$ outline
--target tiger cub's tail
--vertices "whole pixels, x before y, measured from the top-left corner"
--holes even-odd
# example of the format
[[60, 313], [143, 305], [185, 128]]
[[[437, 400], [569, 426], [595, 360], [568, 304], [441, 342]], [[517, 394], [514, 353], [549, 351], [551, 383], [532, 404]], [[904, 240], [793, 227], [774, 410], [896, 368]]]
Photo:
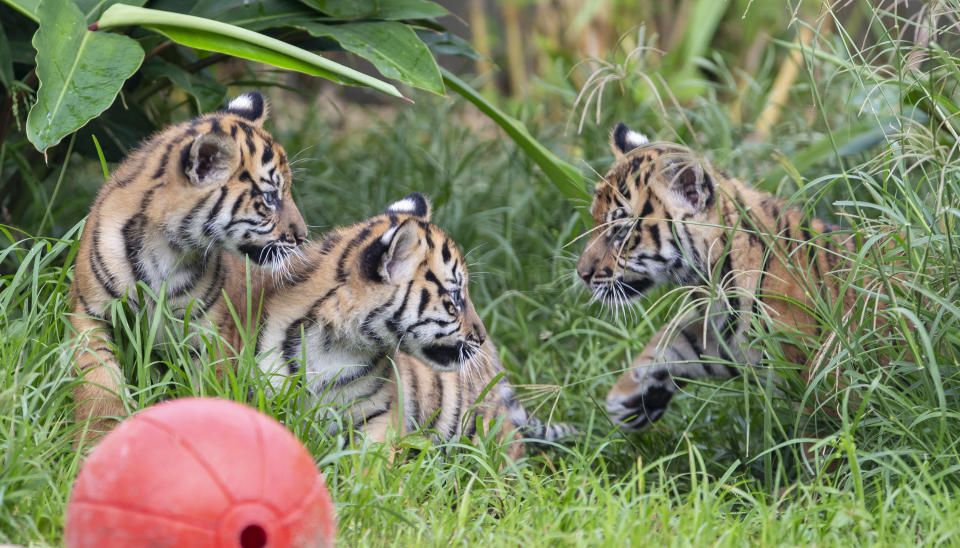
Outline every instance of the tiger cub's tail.
[[529, 413], [526, 409], [517, 399], [512, 386], [502, 381], [500, 388], [502, 398], [507, 408], [509, 418], [520, 431], [525, 439], [532, 441], [554, 442], [577, 435], [579, 431], [571, 425], [559, 422], [552, 422], [546, 423], [537, 417]]
[[565, 423], [557, 422], [545, 423], [537, 417], [528, 414], [526, 423], [519, 427], [525, 438], [535, 441], [541, 441], [552, 442], [572, 437], [580, 433], [574, 426]]

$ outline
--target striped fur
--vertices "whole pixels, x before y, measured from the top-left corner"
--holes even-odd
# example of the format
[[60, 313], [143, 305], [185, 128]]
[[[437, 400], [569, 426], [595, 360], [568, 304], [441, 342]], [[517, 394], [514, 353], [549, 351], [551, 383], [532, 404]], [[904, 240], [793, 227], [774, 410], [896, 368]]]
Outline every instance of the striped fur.
[[[849, 309], [855, 297], [849, 289], [842, 296], [835, 275], [854, 248], [853, 238], [836, 232], [837, 228], [784, 205], [783, 201], [715, 171], [708, 164], [680, 145], [649, 143], [620, 123], [611, 136], [616, 162], [596, 188], [591, 210], [595, 225], [577, 265], [578, 274], [600, 302], [618, 307], [658, 286], [671, 283], [690, 286], [718, 284], [725, 297], [698, 306], [695, 312], [659, 330], [608, 394], [606, 405], [612, 419], [627, 429], [638, 429], [662, 417], [673, 394], [685, 381], [704, 378], [727, 378], [740, 372], [733, 364], [758, 364], [761, 355], [746, 345], [749, 317], [757, 315], [761, 306], [785, 329], [819, 340], [820, 330], [810, 311], [811, 292], [829, 292]], [[785, 344], [785, 357], [798, 364], [807, 361], [808, 350]]]
[[339, 405], [346, 422], [359, 426], [372, 440], [384, 440], [389, 427], [402, 433], [423, 428], [445, 441], [475, 434], [477, 415], [488, 425], [505, 416], [505, 433], [521, 428], [524, 433], [552, 441], [570, 431], [563, 425], [546, 425], [529, 415], [514, 397], [513, 389], [502, 376], [479, 404], [476, 400], [504, 370], [468, 295], [468, 273], [456, 244], [438, 227], [429, 223], [430, 208], [424, 197], [413, 193], [389, 207], [385, 213], [355, 225], [333, 231], [324, 240], [305, 249], [306, 267], [295, 273], [294, 282], [268, 299], [258, 346], [259, 364], [278, 386], [302, 367], [309, 391], [320, 402]]
[[[291, 196], [291, 174], [285, 152], [261, 127], [267, 115], [263, 97], [257, 92], [240, 95], [225, 109], [165, 129], [145, 142], [118, 166], [95, 200], [81, 238], [70, 294], [72, 313], [69, 319], [76, 333], [74, 365], [84, 380], [75, 390], [77, 420], [92, 418], [91, 430], [104, 431], [112, 427], [112, 417], [123, 415], [121, 370], [111, 347], [107, 314], [109, 302], [125, 295], [136, 308], [136, 283], [141, 282], [158, 294], [165, 283], [168, 305], [182, 315], [192, 302], [191, 317], [233, 334], [232, 344], [239, 344], [239, 337], [223, 295], [227, 295], [243, 317], [246, 303], [245, 256], [259, 267], [282, 274], [287, 268], [287, 261], [306, 237], [306, 226]], [[269, 285], [273, 276], [253, 275], [253, 290], [258, 293]]]

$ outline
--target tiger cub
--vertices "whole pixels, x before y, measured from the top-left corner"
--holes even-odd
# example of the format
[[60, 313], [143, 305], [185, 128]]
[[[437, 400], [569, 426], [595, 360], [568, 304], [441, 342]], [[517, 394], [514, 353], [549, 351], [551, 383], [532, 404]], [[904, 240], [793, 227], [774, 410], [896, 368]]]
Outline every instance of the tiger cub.
[[[388, 428], [404, 433], [423, 428], [444, 441], [475, 434], [477, 414], [487, 426], [502, 416], [506, 419], [502, 433], [552, 441], [573, 432], [566, 424], [546, 425], [528, 413], [514, 397], [512, 386], [502, 376], [478, 404], [477, 399], [504, 370], [468, 295], [468, 272], [456, 244], [438, 227], [429, 223], [431, 208], [425, 197], [415, 192], [388, 207], [384, 213], [360, 223], [330, 232], [322, 241], [304, 248], [306, 267], [292, 272], [293, 281], [267, 300], [258, 345], [259, 365], [277, 386], [304, 367], [303, 378], [312, 397], [321, 403], [340, 406], [345, 421], [359, 427], [374, 441], [384, 441]], [[514, 457], [519, 455], [523, 445], [511, 444]]]
[[[72, 315], [68, 318], [75, 332], [73, 365], [84, 381], [75, 387], [75, 420], [93, 419], [89, 428], [96, 433], [111, 429], [114, 417], [126, 414], [119, 395], [124, 388], [120, 368], [111, 346], [108, 303], [125, 295], [137, 307], [135, 285], [140, 281], [158, 294], [165, 283], [167, 303], [182, 315], [192, 301], [191, 316], [231, 334], [235, 349], [240, 341], [225, 295], [243, 318], [246, 304], [245, 256], [258, 268], [281, 271], [306, 237], [306, 226], [291, 196], [292, 177], [284, 149], [262, 128], [268, 108], [262, 94], [253, 92], [235, 97], [224, 110], [166, 128], [140, 145], [112, 174], [94, 202], [81, 237], [70, 295]], [[254, 296], [271, 283], [271, 275], [251, 275]]]
[[[577, 273], [599, 301], [615, 307], [642, 296], [646, 291], [664, 284], [708, 285], [712, 279], [722, 284], [726, 297], [697, 307], [695, 312], [657, 331], [628, 371], [620, 377], [606, 398], [606, 408], [614, 422], [626, 429], [638, 429], [661, 418], [677, 388], [690, 379], [734, 377], [739, 371], [729, 363], [758, 364], [760, 352], [745, 345], [750, 317], [762, 306], [787, 329], [816, 338], [821, 333], [810, 313], [810, 292], [828, 292], [849, 310], [855, 300], [851, 290], [841, 291], [834, 273], [854, 248], [853, 237], [834, 233], [838, 228], [817, 219], [807, 219], [801, 211], [785, 206], [783, 201], [717, 172], [679, 145], [649, 143], [647, 138], [619, 123], [611, 136], [616, 162], [596, 187], [591, 209], [594, 227], [577, 264]], [[794, 345], [784, 345], [785, 356], [794, 363], [805, 363], [806, 353]]]

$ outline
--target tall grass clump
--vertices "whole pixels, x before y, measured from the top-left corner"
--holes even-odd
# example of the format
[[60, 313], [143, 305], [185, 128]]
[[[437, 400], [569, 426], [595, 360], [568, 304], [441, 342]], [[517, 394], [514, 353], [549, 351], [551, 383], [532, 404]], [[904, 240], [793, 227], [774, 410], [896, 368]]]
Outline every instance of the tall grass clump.
[[[755, 466], [754, 478], [766, 489], [797, 481], [828, 482], [872, 506], [899, 489], [918, 489], [921, 493], [958, 489], [958, 355], [960, 339], [957, 266], [960, 165], [957, 161], [960, 94], [958, 2], [931, 2], [908, 19], [901, 3], [860, 4], [868, 23], [856, 36], [848, 33], [840, 16], [828, 8], [819, 21], [794, 23], [816, 36], [811, 44], [787, 44], [802, 54], [801, 80], [791, 92], [791, 102], [808, 103], [804, 120], [784, 116], [769, 143], [738, 142], [736, 134], [749, 135], [750, 127], [737, 127], [718, 104], [668, 109], [657, 129], [705, 153], [762, 189], [786, 195], [791, 205], [841, 224], [843, 234], [856, 236], [860, 250], [849, 264], [830, 275], [858, 296], [853, 310], [845, 310], [838, 299], [797, 268], [792, 275], [812, 297], [811, 309], [823, 329], [815, 338], [786, 332], [768, 315], [755, 318], [753, 344], [763, 350], [763, 367], [748, 371], [745, 387], [733, 381], [689, 391], [679, 419], [668, 426], [690, 433], [699, 431], [684, 415], [694, 408], [691, 419], [703, 421], [710, 414], [703, 400], [729, 406], [729, 399], [742, 399], [747, 416], [742, 417], [734, 450]], [[790, 234], [767, 241], [785, 263], [812, 246], [829, 253], [824, 237], [805, 243]], [[812, 382], [806, 382], [802, 370], [782, 357], [784, 342], [808, 349]], [[772, 148], [778, 149], [779, 167], [761, 161], [759, 170], [742, 164], [759, 153], [770, 158]], [[708, 98], [721, 98], [731, 90], [721, 75]], [[646, 77], [634, 77], [636, 85], [644, 85]], [[813, 447], [820, 462], [810, 462]]]
[[960, 34], [957, 27], [960, 5], [954, 1], [930, 2], [911, 19], [898, 18], [897, 3], [876, 10], [871, 30], [876, 42], [866, 48], [842, 30], [822, 58], [855, 82], [861, 118], [882, 127], [884, 137], [869, 158], [838, 173], [815, 178], [807, 184], [812, 190], [834, 185], [838, 214], [860, 239], [861, 250], [849, 273], [841, 273], [861, 295], [862, 309], [843, 316], [833, 311], [830, 322], [833, 339], [817, 353], [825, 367], [820, 378], [827, 381], [832, 368], [849, 384], [835, 391], [844, 417], [835, 442], [848, 455], [843, 461], [853, 487], [885, 492], [896, 479], [910, 474], [925, 485], [960, 487], [957, 447], [960, 368], [960, 309], [957, 305], [960, 200], [960, 170], [958, 144], [960, 93]]

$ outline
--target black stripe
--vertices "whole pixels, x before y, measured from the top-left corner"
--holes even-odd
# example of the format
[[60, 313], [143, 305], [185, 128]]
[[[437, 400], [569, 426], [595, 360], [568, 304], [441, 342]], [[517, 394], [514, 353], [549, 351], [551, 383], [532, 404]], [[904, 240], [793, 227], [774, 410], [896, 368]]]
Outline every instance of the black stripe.
[[417, 224], [422, 230], [422, 234], [425, 241], [427, 245], [427, 248], [432, 250], [434, 247], [434, 243], [432, 238], [430, 225], [426, 222], [422, 221], [418, 221]]
[[201, 197], [193, 206], [181, 221], [177, 233], [180, 239], [186, 242], [192, 242], [190, 235], [190, 226], [195, 217], [200, 211], [209, 199], [217, 191], [213, 190]]
[[383, 283], [384, 280], [379, 271], [384, 257], [389, 248], [389, 244], [383, 242], [382, 238], [375, 238], [365, 247], [360, 256], [360, 266], [361, 274], [369, 280], [376, 283]]
[[228, 190], [227, 186], [223, 186], [221, 189], [220, 195], [211, 210], [204, 225], [204, 234], [209, 236], [213, 231], [213, 222], [219, 214], [222, 208], [222, 206]]
[[652, 223], [647, 225], [650, 237], [654, 243], [656, 251], [660, 252], [662, 248], [662, 242], [661, 244], [659, 225]]
[[105, 317], [101, 314], [97, 313], [91, 309], [86, 300], [82, 295], [78, 293], [77, 297], [85, 314], [85, 315], [93, 317], [103, 321], [105, 321]]
[[347, 281], [349, 274], [347, 271], [347, 260], [350, 253], [370, 235], [372, 227], [380, 222], [375, 222], [364, 228], [353, 238], [345, 246], [338, 260], [335, 278], [341, 284]]
[[235, 218], [226, 225], [225, 230], [228, 230], [236, 226], [241, 225], [249, 225], [252, 227], [259, 227], [264, 224], [264, 220], [258, 217], [243, 217], [241, 218]]
[[689, 333], [685, 330], [679, 331], [696, 355], [696, 359], [700, 359], [702, 357], [703, 351], [702, 347], [697, 343], [697, 338]]
[[480, 418], [478, 414], [474, 412], [471, 412], [467, 423], [467, 427], [463, 434], [466, 438], [471, 439], [475, 436], [477, 429], [477, 420]]
[[380, 409], [376, 410], [371, 413], [364, 416], [363, 420], [365, 423], [369, 423], [374, 419], [388, 412], [388, 408], [383, 408], [385, 409]]
[[433, 372], [435, 392], [438, 396], [437, 402], [438, 400], [437, 410], [429, 422], [425, 427], [427, 429], [432, 429], [439, 420], [443, 412], [444, 405], [443, 404], [443, 392], [444, 394], [443, 384], [441, 376], [438, 372]]
[[310, 309], [310, 315], [315, 316], [320, 307], [339, 289], [339, 286], [330, 289], [322, 296], [317, 299], [313, 304]]
[[677, 228], [682, 241], [688, 242], [684, 249], [692, 256], [693, 262], [698, 268], [703, 263], [700, 255], [693, 243], [692, 237], [684, 224], [680, 224]]
[[416, 376], [414, 373], [409, 376], [410, 380], [409, 393], [406, 399], [411, 407], [411, 411], [407, 414], [408, 420], [408, 428], [412, 431], [416, 426], [419, 421], [420, 412], [419, 399], [419, 389]]
[[206, 312], [220, 297], [219, 293], [224, 286], [225, 278], [223, 275], [223, 265], [222, 256], [218, 255], [213, 277], [210, 286], [201, 298], [202, 302], [200, 312]]
[[319, 330], [323, 338], [321, 342], [323, 351], [328, 352], [332, 349], [333, 342], [334, 328], [329, 322], [322, 320], [316, 320], [319, 326]]
[[296, 359], [303, 349], [302, 343], [306, 332], [305, 325], [309, 320], [305, 317], [301, 317], [292, 323], [286, 328], [282, 345], [281, 354], [283, 361], [288, 363], [288, 369], [290, 374], [295, 374], [299, 369], [299, 364]]
[[707, 197], [703, 208], [708, 208], [713, 206], [715, 202], [714, 182], [712, 178], [709, 174], [704, 171], [703, 174], [703, 185], [707, 192]]
[[342, 235], [339, 233], [331, 233], [322, 240], [319, 245], [319, 255], [327, 255], [342, 239]]
[[428, 281], [433, 283], [437, 286], [438, 290], [438, 294], [442, 295], [446, 292], [442, 284], [435, 274], [434, 274], [432, 270], [427, 270], [424, 277]]
[[166, 185], [164, 183], [160, 183], [156, 185], [145, 191], [140, 203], [138, 212], [143, 214], [152, 202], [154, 192], [159, 188]]
[[425, 318], [416, 322], [408, 327], [408, 331], [427, 324], [435, 324], [441, 327], [448, 326], [457, 322], [454, 320], [445, 320], [433, 318]]
[[379, 343], [382, 343], [384, 339], [373, 329], [373, 323], [382, 312], [394, 304], [394, 299], [392, 296], [389, 301], [378, 306], [368, 313], [360, 325], [360, 330], [362, 334]]
[[677, 225], [670, 214], [666, 212], [665, 217], [670, 233], [671, 241], [677, 250], [681, 251], [683, 248], [678, 238], [677, 231]]
[[448, 263], [451, 257], [451, 254], [448, 241], [445, 240], [442, 246], [441, 251], [441, 256], [444, 263]]
[[344, 386], [364, 377], [368, 376], [374, 367], [372, 364], [362, 365], [363, 366], [358, 365], [352, 366], [351, 370], [347, 375], [343, 371], [329, 383], [325, 386], [332, 388], [339, 388]]
[[418, 308], [418, 317], [423, 315], [427, 305], [430, 300], [430, 293], [426, 288], [422, 288], [420, 296], [420, 302]]
[[461, 424], [462, 416], [461, 418], [462, 398], [465, 391], [463, 390], [459, 390], [456, 399], [456, 406], [451, 416], [451, 420], [448, 432], [447, 431], [445, 439], [450, 440], [456, 434], [458, 426]]
[[407, 285], [403, 299], [400, 306], [386, 323], [391, 332], [399, 338], [402, 333], [400, 323], [403, 313], [406, 309], [410, 294], [412, 290], [414, 282], [412, 279]]
[[[161, 156], [158, 167], [152, 176], [153, 179], [157, 179], [164, 176], [165, 172], [166, 166], [169, 160], [169, 156], [172, 149], [174, 139], [171, 139], [167, 144], [162, 155]], [[189, 150], [189, 144], [186, 149]]]
[[645, 218], [652, 214], [654, 210], [649, 193], [647, 199], [641, 209], [639, 217], [641, 218]]
[[190, 165], [190, 152], [192, 144], [193, 143], [189, 143], [182, 147], [179, 154], [180, 160], [181, 172], [185, 174], [188, 172]]
[[145, 231], [146, 218], [141, 214], [136, 214], [125, 223], [122, 230], [126, 259], [133, 275], [137, 281], [141, 281], [146, 280], [146, 273], [143, 268], [140, 256], [143, 249], [143, 243]]
[[[387, 379], [382, 376], [371, 376], [371, 378], [377, 382], [372, 389], [364, 393], [357, 396], [354, 401], [358, 401], [365, 400], [369, 399], [379, 392], [387, 382]], [[388, 403], [387, 408], [391, 407]]]
[[760, 271], [758, 277], [757, 285], [751, 309], [751, 316], [755, 317], [759, 317], [759, 307], [763, 292], [763, 286], [765, 274], [767, 273], [769, 258], [770, 253], [766, 249], [763, 255], [763, 257]]
[[305, 264], [298, 264], [297, 266], [290, 274], [287, 280], [287, 286], [292, 287], [296, 286], [309, 280], [318, 269], [320, 265], [318, 261], [310, 261]]
[[245, 190], [244, 192], [239, 195], [231, 208], [231, 218], [235, 217], [247, 193]]
[[115, 178], [115, 188], [123, 188], [139, 178], [144, 168], [143, 162], [137, 162], [132, 169], [124, 171]]
[[92, 246], [92, 250], [89, 262], [94, 276], [97, 281], [107, 292], [111, 297], [115, 299], [121, 296], [115, 276], [107, 270], [99, 250], [99, 230], [98, 228], [93, 231]]
[[740, 297], [732, 297], [730, 300], [730, 306], [731, 310], [725, 319], [723, 327], [721, 329], [721, 333], [728, 346], [731, 346], [733, 336], [736, 334], [739, 326], [739, 315]]

